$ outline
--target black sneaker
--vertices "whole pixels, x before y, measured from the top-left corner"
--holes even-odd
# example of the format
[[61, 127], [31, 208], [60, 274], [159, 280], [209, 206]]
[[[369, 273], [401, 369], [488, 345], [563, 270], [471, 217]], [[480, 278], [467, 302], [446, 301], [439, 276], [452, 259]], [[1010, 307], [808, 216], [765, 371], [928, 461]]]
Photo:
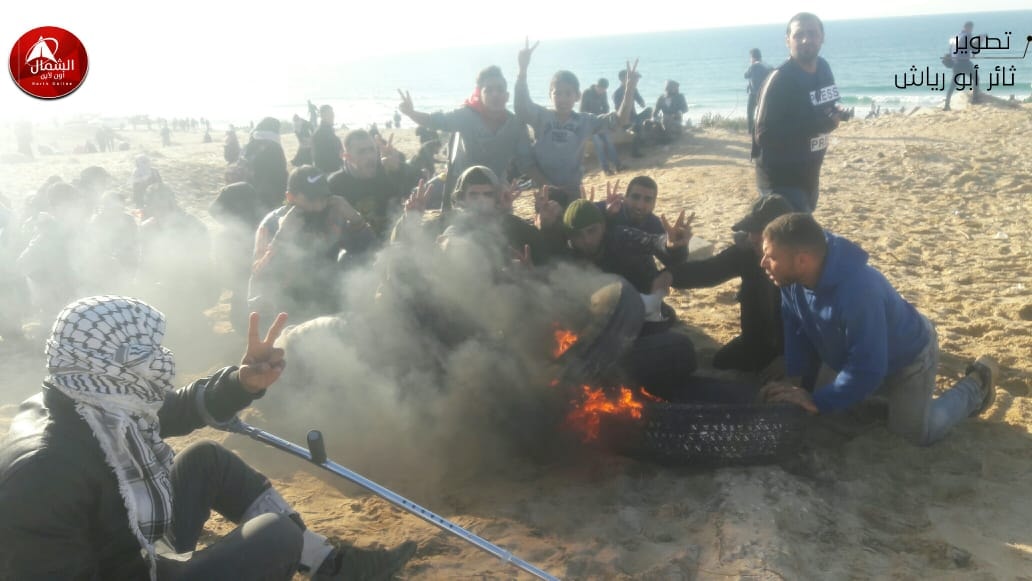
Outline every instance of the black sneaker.
[[970, 415], [977, 416], [985, 412], [995, 402], [995, 382], [999, 372], [999, 367], [997, 362], [990, 356], [981, 356], [965, 370], [966, 375], [976, 374], [982, 387], [985, 391], [981, 406]]
[[336, 547], [323, 563], [313, 577], [313, 581], [385, 581], [390, 579], [405, 566], [417, 550], [417, 544], [412, 541], [407, 541], [391, 549], [376, 549], [360, 548], [345, 543], [335, 542]]

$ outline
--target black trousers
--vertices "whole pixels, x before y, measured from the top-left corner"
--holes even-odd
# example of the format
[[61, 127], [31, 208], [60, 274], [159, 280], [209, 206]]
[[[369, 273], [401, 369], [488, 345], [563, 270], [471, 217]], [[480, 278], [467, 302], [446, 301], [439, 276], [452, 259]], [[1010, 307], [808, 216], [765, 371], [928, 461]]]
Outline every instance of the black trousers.
[[687, 335], [670, 329], [651, 331], [648, 327], [653, 324], [646, 323], [646, 327], [624, 357], [623, 365], [633, 381], [654, 395], [669, 400], [677, 399], [676, 394], [681, 391], [685, 381], [697, 368], [694, 345]]
[[188, 561], [179, 561], [158, 557], [158, 580], [165, 581], [227, 579], [274, 581], [289, 581], [296, 572], [302, 549], [302, 523], [286, 515], [268, 513], [240, 522], [245, 511], [270, 485], [269, 481], [237, 456], [217, 443], [205, 441], [193, 444], [177, 456], [171, 474], [173, 493], [173, 524], [169, 536], [175, 551], [182, 553], [194, 550], [204, 525], [213, 509], [229, 520], [240, 525], [228, 535], [202, 550], [195, 552]]

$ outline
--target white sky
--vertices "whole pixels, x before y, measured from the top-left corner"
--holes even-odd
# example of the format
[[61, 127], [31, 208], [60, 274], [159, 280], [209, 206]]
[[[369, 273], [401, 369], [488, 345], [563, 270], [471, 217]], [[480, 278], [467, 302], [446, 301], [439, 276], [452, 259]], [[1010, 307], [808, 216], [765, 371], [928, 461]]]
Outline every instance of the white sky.
[[475, 46], [519, 41], [527, 34], [542, 39], [785, 22], [795, 11], [812, 11], [826, 20], [887, 17], [906, 15], [1028, 9], [1028, 0], [911, 0], [789, 3], [751, 0], [734, 0], [703, 5], [682, 0], [650, 0], [637, 3], [581, 0], [502, 0], [491, 2], [464, 0], [396, 0], [269, 3], [224, 3], [217, 0], [178, 0], [161, 4], [138, 1], [84, 2], [80, 0], [49, 0], [43, 3], [11, 0], [0, 23], [0, 38], [6, 54], [20, 35], [37, 26], [52, 25], [68, 29], [82, 39], [90, 59], [90, 71], [81, 91], [56, 102], [40, 102], [22, 94], [12, 82], [0, 83], [0, 116], [59, 114], [112, 97], [104, 92], [128, 79], [154, 89], [153, 102], [180, 98], [185, 92], [206, 91], [239, 76], [269, 78], [266, 102], [277, 102], [276, 72], [298, 61], [333, 63], [376, 55], [450, 46]]

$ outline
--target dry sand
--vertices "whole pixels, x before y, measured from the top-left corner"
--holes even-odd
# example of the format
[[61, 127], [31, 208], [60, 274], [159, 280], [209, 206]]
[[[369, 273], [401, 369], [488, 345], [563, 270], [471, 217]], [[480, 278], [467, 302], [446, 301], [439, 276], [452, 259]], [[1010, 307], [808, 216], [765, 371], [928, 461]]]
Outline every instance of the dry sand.
[[[888, 279], [938, 326], [942, 352], [939, 387], [951, 385], [969, 360], [984, 352], [997, 356], [1002, 370], [996, 403], [983, 417], [965, 422], [940, 443], [925, 449], [909, 446], [876, 423], [819, 429], [799, 457], [782, 465], [698, 471], [658, 466], [587, 449], [576, 461], [545, 464], [514, 458], [506, 471], [455, 477], [446, 492], [425, 492], [418, 473], [388, 483], [399, 492], [561, 578], [716, 579], [824, 579], [869, 578], [1032, 579], [1032, 504], [1023, 500], [1025, 487], [1032, 483], [1032, 257], [1028, 226], [1032, 200], [1032, 106], [1016, 110], [986, 107], [949, 112], [928, 111], [848, 122], [835, 132], [824, 167], [818, 217], [824, 226], [861, 244]], [[365, 543], [393, 544], [410, 537], [421, 547], [402, 578], [516, 578], [519, 571], [361, 490], [244, 439], [204, 430], [194, 436], [220, 439], [263, 467], [316, 530]], [[695, 211], [695, 233], [722, 247], [730, 241], [730, 225], [741, 216], [755, 195], [746, 134], [705, 129], [629, 163], [660, 183], [659, 212]], [[102, 165], [120, 180], [128, 180], [133, 155], [145, 150], [188, 208], [210, 223], [205, 210], [222, 179], [221, 143], [201, 144], [201, 133], [174, 134], [175, 147], [160, 148], [158, 134], [126, 132], [132, 152], [57, 156], [26, 163], [0, 165], [0, 191], [19, 199], [55, 172], [69, 180], [87, 165]], [[734, 281], [716, 288], [675, 294], [672, 301], [693, 332], [704, 361], [738, 330]], [[243, 344], [227, 329], [224, 304], [209, 312], [215, 331], [201, 349], [176, 344], [184, 378], [196, 377], [235, 360]], [[16, 402], [37, 390], [43, 360], [0, 347], [0, 432], [7, 427]], [[229, 524], [215, 516], [207, 540], [229, 530]], [[413, 153], [414, 135], [402, 130], [401, 150]], [[589, 185], [605, 181], [589, 160]], [[293, 136], [284, 136], [288, 158], [294, 153]], [[41, 143], [69, 139], [67, 132], [61, 138], [40, 134]]]

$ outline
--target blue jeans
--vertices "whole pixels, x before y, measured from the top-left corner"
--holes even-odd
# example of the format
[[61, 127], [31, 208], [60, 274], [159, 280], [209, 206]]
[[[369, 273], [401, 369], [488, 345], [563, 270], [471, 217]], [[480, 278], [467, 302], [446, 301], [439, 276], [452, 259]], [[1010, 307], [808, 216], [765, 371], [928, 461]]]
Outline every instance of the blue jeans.
[[952, 427], [967, 418], [981, 406], [985, 390], [975, 375], [968, 375], [938, 397], [933, 396], [937, 371], [939, 350], [937, 334], [932, 323], [922, 316], [929, 333], [929, 343], [912, 363], [886, 378], [874, 395], [887, 398], [889, 407], [888, 426], [889, 430], [918, 445], [930, 445], [942, 439]]
[[615, 148], [607, 130], [593, 134], [592, 139], [596, 153], [598, 157], [599, 165], [604, 171], [610, 171], [610, 162], [614, 167], [619, 165], [619, 160]]

